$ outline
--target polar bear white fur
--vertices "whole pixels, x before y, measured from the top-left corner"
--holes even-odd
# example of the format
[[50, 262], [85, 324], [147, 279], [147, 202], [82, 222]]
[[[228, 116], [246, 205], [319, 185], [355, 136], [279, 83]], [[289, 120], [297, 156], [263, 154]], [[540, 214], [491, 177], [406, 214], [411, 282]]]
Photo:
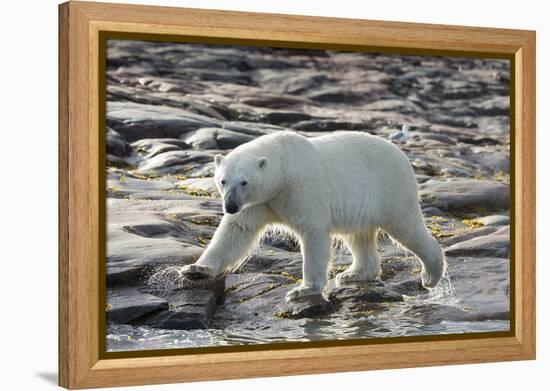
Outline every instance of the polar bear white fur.
[[441, 248], [425, 227], [419, 203], [416, 179], [408, 158], [396, 146], [381, 138], [358, 132], [337, 132], [327, 136], [308, 138], [292, 132], [279, 132], [260, 137], [235, 149], [226, 156], [215, 155], [215, 181], [223, 200], [224, 215], [209, 245], [195, 264], [184, 267], [182, 272], [195, 278], [214, 277], [235, 268], [245, 259], [267, 227], [272, 224], [282, 224], [295, 233], [300, 240], [303, 259], [303, 283], [287, 294], [287, 300], [322, 294], [327, 282], [329, 261], [331, 257], [331, 236], [340, 235], [352, 252], [353, 259], [351, 266], [337, 276], [337, 285], [373, 280], [379, 278], [381, 269], [377, 246], [377, 233], [381, 228], [406, 248], [418, 256], [423, 266], [422, 280], [425, 287], [436, 287], [444, 271], [445, 263]]

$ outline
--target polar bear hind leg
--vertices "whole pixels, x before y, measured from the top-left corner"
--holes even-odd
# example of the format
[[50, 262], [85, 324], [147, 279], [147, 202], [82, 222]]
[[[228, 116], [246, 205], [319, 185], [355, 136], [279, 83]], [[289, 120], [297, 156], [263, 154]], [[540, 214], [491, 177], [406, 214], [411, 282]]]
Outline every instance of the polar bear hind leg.
[[353, 260], [349, 268], [345, 271], [337, 275], [336, 280], [337, 286], [341, 286], [353, 284], [360, 282], [371, 281], [378, 279], [380, 275], [380, 259], [377, 248], [378, 227], [370, 227], [364, 231], [350, 235], [345, 235], [344, 240], [351, 251]]
[[410, 211], [402, 214], [399, 219], [392, 219], [390, 223], [386, 226], [382, 227], [391, 237], [399, 242], [404, 247], [415, 254], [420, 260], [422, 264], [422, 282], [425, 288], [432, 288], [436, 286], [441, 278], [445, 270], [445, 262], [442, 250], [437, 241], [431, 236], [424, 223], [420, 209], [415, 212]]

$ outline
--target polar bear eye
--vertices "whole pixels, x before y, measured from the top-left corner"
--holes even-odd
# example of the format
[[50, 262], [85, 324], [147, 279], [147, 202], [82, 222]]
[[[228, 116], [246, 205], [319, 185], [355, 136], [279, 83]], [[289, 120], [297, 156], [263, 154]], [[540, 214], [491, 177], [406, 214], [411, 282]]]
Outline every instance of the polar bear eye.
[[221, 180], [221, 183], [224, 187], [226, 183], [226, 180]]
[[248, 182], [246, 181], [242, 181], [241, 184], [241, 186], [246, 186]]

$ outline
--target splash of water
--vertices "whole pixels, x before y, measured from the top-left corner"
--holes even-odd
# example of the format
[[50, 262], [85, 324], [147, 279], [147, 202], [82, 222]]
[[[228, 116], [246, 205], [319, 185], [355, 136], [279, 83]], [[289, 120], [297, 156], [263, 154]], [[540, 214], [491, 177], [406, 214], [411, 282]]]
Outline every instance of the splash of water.
[[164, 297], [177, 288], [181, 287], [182, 275], [180, 266], [168, 266], [157, 270], [148, 278], [147, 283], [148, 286], [158, 292], [158, 296]]
[[448, 272], [448, 269], [446, 268], [442, 276], [440, 281], [436, 287], [429, 289], [427, 294], [422, 296], [418, 296], [418, 301], [423, 303], [438, 304], [453, 304], [457, 302], [452, 286], [451, 278]]

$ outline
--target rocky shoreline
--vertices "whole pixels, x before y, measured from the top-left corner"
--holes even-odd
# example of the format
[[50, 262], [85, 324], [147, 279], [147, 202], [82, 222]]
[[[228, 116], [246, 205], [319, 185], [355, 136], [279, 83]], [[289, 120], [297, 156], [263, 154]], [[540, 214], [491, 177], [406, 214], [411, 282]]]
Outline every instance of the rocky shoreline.
[[[293, 341], [508, 330], [509, 324], [510, 217], [509, 204], [509, 62], [468, 58], [446, 58], [338, 52], [125, 41], [109, 41], [107, 63], [107, 288], [108, 350], [123, 350]], [[404, 125], [409, 126], [411, 138], [399, 145], [409, 158], [416, 172], [425, 222], [444, 249], [450, 269], [441, 287], [429, 292], [420, 286], [420, 264], [409, 254], [382, 236], [379, 243], [383, 270], [381, 282], [358, 287], [330, 290], [330, 301], [309, 302], [290, 307], [284, 303], [284, 294], [301, 280], [301, 259], [298, 243], [289, 235], [275, 231], [267, 233], [258, 249], [239, 270], [208, 286], [181, 287], [175, 284], [178, 267], [195, 262], [207, 244], [222, 216], [220, 199], [213, 181], [213, 157], [264, 134], [289, 128], [311, 138], [334, 131], [362, 131], [388, 138]], [[332, 276], [345, 269], [351, 260], [349, 252], [336, 242]]]

